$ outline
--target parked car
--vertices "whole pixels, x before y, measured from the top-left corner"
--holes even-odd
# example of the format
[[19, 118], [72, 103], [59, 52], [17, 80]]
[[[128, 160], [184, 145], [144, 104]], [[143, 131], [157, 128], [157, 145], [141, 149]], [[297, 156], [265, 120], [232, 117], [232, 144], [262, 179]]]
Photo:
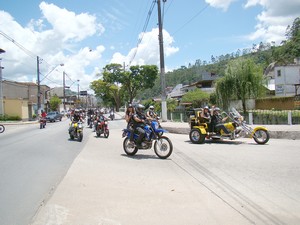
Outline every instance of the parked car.
[[47, 113], [46, 120], [50, 122], [54, 122], [58, 120], [61, 121], [63, 116], [62, 114], [57, 111], [54, 111]]

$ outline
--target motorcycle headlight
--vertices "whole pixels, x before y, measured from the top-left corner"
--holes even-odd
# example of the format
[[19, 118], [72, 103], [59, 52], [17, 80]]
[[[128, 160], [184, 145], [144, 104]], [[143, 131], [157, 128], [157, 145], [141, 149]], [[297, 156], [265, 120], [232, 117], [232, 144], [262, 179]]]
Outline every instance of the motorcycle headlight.
[[106, 126], [108, 123], [106, 120], [105, 122], [104, 122]]

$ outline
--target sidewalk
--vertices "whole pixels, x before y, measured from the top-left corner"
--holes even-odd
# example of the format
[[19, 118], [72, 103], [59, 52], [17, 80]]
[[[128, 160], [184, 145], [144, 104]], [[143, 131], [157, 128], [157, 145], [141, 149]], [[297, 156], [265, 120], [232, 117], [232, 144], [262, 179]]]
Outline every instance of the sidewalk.
[[[252, 129], [258, 126], [262, 126], [268, 129], [268, 130], [270, 134], [270, 138], [279, 139], [283, 139], [300, 140], [300, 125], [296, 124], [298, 125], [251, 125]], [[169, 122], [162, 122], [160, 125], [171, 133], [186, 134], [188, 135], [190, 131], [189, 123], [173, 122], [167, 121]]]

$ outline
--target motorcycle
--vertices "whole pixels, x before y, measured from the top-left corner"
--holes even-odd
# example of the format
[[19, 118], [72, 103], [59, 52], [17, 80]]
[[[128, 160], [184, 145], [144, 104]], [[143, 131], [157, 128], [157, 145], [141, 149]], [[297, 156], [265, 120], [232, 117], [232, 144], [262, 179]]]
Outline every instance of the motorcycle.
[[39, 120], [40, 125], [40, 129], [45, 128], [46, 124], [46, 118], [45, 117], [41, 117]]
[[161, 128], [159, 128], [159, 123], [155, 120], [151, 121], [147, 121], [145, 127], [144, 126], [145, 134], [145, 135], [142, 141], [141, 146], [137, 146], [137, 144], [136, 143], [139, 135], [136, 133], [134, 133], [133, 140], [133, 142], [130, 141], [130, 136], [132, 131], [129, 129], [123, 129], [123, 132], [122, 137], [126, 137], [125, 138], [123, 142], [123, 148], [126, 154], [131, 156], [135, 155], [138, 151], [140, 149], [151, 149], [152, 147], [153, 141], [154, 143], [154, 151], [157, 156], [162, 159], [166, 159], [167, 158], [171, 155], [173, 150], [173, 146], [171, 140], [167, 137], [162, 135], [163, 133], [168, 131]]
[[80, 143], [82, 141], [83, 137], [83, 125], [81, 121], [77, 122], [72, 121], [70, 122], [69, 131], [70, 139], [73, 140], [74, 140], [75, 137]]
[[2, 133], [6, 130], [5, 129], [4, 125], [1, 125], [0, 123], [0, 133]]
[[210, 139], [215, 140], [228, 138], [227, 139], [233, 140], [240, 137], [249, 137], [254, 139], [257, 144], [265, 144], [269, 141], [270, 137], [268, 130], [264, 127], [260, 126], [253, 128], [246, 124], [243, 117], [235, 108], [232, 108], [231, 112], [227, 113], [225, 112], [221, 113], [231, 121], [223, 124], [225, 128], [231, 133], [227, 134], [221, 129], [219, 133], [209, 132], [209, 125], [206, 123], [201, 123], [199, 118], [195, 117], [191, 119], [191, 130], [189, 136], [191, 142], [197, 144], [203, 144], [205, 141], [205, 139]]
[[88, 115], [87, 124], [89, 128], [92, 128], [94, 124], [94, 115]]
[[107, 119], [101, 121], [97, 121], [96, 126], [96, 133], [97, 137], [100, 137], [101, 134], [104, 134], [104, 137], [107, 138], [108, 138], [109, 134], [108, 123]]
[[114, 112], [110, 112], [110, 115], [109, 116], [111, 120], [114, 120], [115, 116], [114, 117]]

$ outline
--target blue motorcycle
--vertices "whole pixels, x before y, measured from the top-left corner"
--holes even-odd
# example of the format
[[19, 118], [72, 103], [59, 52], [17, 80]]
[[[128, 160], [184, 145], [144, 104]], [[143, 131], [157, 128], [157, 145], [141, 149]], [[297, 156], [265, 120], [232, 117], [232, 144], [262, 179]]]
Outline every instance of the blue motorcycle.
[[159, 121], [154, 120], [152, 121], [147, 121], [145, 127], [144, 125], [145, 135], [142, 141], [141, 146], [137, 146], [136, 142], [138, 138], [139, 134], [135, 133], [134, 134], [133, 142], [130, 142], [130, 138], [131, 130], [127, 129], [124, 129], [123, 132], [122, 136], [126, 138], [124, 139], [123, 144], [123, 148], [126, 154], [132, 156], [136, 154], [139, 148], [140, 149], [151, 149], [152, 147], [153, 141], [154, 143], [154, 151], [157, 156], [162, 159], [166, 159], [167, 158], [172, 154], [173, 148], [172, 141], [171, 143], [170, 139], [165, 136], [163, 136], [163, 133], [167, 132], [167, 131], [161, 128], [158, 122]]

